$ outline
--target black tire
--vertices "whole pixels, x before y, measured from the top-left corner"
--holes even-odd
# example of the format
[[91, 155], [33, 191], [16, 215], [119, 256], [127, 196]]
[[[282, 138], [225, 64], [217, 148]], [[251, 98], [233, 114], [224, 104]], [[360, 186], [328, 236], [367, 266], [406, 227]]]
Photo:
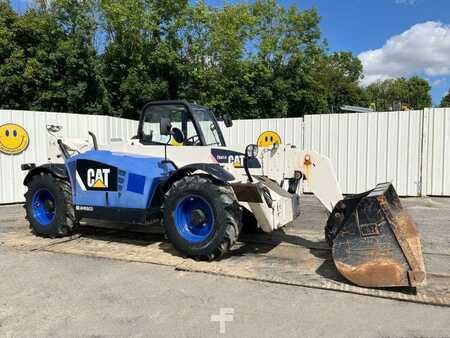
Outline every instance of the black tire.
[[[72, 194], [70, 184], [69, 182], [55, 177], [50, 174], [40, 173], [39, 175], [35, 175], [28, 184], [28, 190], [25, 195], [26, 202], [24, 206], [26, 210], [26, 218], [29, 222], [31, 228], [35, 234], [45, 237], [62, 237], [70, 234], [72, 231], [76, 223], [75, 214], [72, 202]], [[52, 221], [48, 224], [41, 224], [35, 216], [32, 203], [36, 193], [44, 190], [49, 191], [54, 199], [54, 206], [53, 210], [54, 216]]]
[[[199, 174], [185, 177], [174, 183], [165, 196], [165, 201], [163, 207], [165, 233], [170, 241], [177, 250], [186, 255], [193, 258], [205, 260], [211, 260], [220, 258], [227, 252], [236, 241], [242, 228], [241, 217], [241, 209], [233, 190], [230, 186], [218, 181], [207, 175], [203, 175]], [[178, 230], [174, 217], [174, 213], [180, 201], [192, 195], [199, 196], [208, 202], [214, 216], [214, 221], [212, 227], [212, 231], [205, 240], [198, 243], [192, 243], [182, 236]]]

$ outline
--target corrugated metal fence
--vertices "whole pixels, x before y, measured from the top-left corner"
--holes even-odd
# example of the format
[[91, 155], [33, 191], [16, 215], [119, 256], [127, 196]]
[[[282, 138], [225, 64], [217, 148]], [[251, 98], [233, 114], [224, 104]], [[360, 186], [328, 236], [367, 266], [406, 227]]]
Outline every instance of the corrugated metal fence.
[[[254, 143], [262, 132], [269, 130], [279, 132], [284, 144], [294, 144], [300, 148], [316, 150], [330, 157], [336, 169], [339, 181], [344, 193], [356, 193], [371, 189], [377, 182], [392, 181], [400, 195], [407, 196], [429, 195], [450, 196], [450, 109], [427, 109], [423, 111], [309, 115], [303, 118], [236, 120], [232, 128], [222, 128], [228, 145], [243, 148], [250, 143]], [[63, 125], [63, 134], [69, 137], [86, 138], [88, 129], [95, 132], [100, 143], [107, 143], [113, 138], [127, 139], [136, 134], [137, 122], [113, 117], [41, 112], [0, 110], [0, 124], [13, 123], [21, 125], [29, 132], [30, 144], [27, 150], [20, 155], [12, 156], [0, 153], [0, 203], [21, 202], [24, 190], [22, 183], [24, 173], [20, 171], [20, 164], [29, 162], [42, 163], [46, 161], [48, 137], [45, 126], [49, 124]]]
[[438, 109], [425, 109], [423, 119], [424, 123], [423, 136], [422, 180], [422, 195], [450, 196], [450, 108], [442, 108]]
[[256, 142], [260, 134], [265, 131], [274, 131], [279, 134], [284, 144], [294, 144], [299, 147], [303, 147], [303, 118], [287, 118], [283, 119], [266, 119], [244, 120], [237, 120], [233, 121], [233, 127], [229, 128], [225, 128], [222, 124], [222, 128], [227, 145], [234, 146], [244, 147], [249, 144]]
[[28, 131], [30, 141], [27, 150], [18, 155], [7, 155], [0, 153], [0, 203], [6, 203], [19, 202], [24, 200], [23, 195], [25, 191], [22, 183], [25, 173], [20, 170], [20, 165], [24, 163], [45, 163], [47, 160], [48, 149], [47, 148], [49, 135], [46, 130], [46, 124], [63, 125], [62, 134], [67, 137], [78, 138], [87, 138], [87, 131], [93, 131], [97, 136], [100, 143], [107, 143], [112, 138], [118, 137], [127, 138], [131, 137], [136, 134], [137, 126], [137, 122], [108, 116], [90, 115], [70, 114], [46, 112], [18, 111], [0, 110], [0, 126], [4, 124], [11, 123], [17, 124], [24, 127]]
[[313, 115], [305, 117], [305, 148], [316, 150], [330, 157], [336, 169], [339, 182], [344, 192], [349, 193], [357, 193], [370, 189], [380, 182], [392, 181], [398, 192], [403, 195], [416, 196], [420, 188], [421, 138], [422, 111], [411, 111], [409, 112], [386, 112], [343, 114]]
[[229, 145], [243, 146], [256, 141], [259, 134], [267, 130], [277, 131], [285, 144], [294, 144], [299, 148], [315, 150], [330, 157], [336, 170], [339, 182], [344, 193], [358, 193], [373, 188], [376, 183], [392, 181], [400, 195], [407, 196], [431, 195], [436, 196], [450, 196], [450, 109], [436, 108], [422, 110], [389, 112], [307, 115], [303, 118], [244, 120], [235, 121], [234, 126], [225, 130], [225, 137]]

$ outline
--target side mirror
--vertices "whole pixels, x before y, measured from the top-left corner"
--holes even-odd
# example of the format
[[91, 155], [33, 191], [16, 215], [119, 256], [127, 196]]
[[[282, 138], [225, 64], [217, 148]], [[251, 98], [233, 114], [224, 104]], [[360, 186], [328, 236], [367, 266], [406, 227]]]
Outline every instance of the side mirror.
[[179, 128], [174, 127], [171, 131], [171, 134], [174, 140], [178, 143], [183, 143], [185, 138], [183, 133]]
[[233, 123], [233, 121], [231, 117], [232, 116], [231, 115], [227, 114], [227, 113], [223, 115], [222, 118], [224, 122], [224, 123], [227, 128], [232, 127]]
[[160, 120], [160, 135], [171, 135], [172, 125], [170, 119], [168, 118], [161, 117]]

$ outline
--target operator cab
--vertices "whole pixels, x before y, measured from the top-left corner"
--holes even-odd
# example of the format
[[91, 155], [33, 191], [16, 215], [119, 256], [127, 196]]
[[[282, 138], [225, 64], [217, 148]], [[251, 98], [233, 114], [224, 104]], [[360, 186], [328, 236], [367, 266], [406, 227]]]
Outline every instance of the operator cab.
[[[138, 132], [139, 141], [143, 144], [148, 145], [166, 145], [178, 146], [182, 145], [187, 146], [226, 146], [224, 138], [217, 120], [213, 112], [207, 108], [199, 105], [189, 103], [185, 101], [159, 101], [155, 102], [150, 102], [145, 105], [141, 114]], [[161, 131], [161, 125], [162, 121], [169, 121], [174, 128], [180, 130], [184, 136], [181, 141]], [[224, 122], [227, 127], [232, 125], [231, 118], [227, 115], [223, 117]]]

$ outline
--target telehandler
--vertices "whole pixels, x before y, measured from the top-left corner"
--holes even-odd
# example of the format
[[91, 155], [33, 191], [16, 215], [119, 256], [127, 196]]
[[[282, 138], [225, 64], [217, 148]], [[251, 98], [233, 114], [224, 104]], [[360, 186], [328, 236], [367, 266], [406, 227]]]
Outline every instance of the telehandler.
[[[142, 111], [136, 136], [129, 140], [99, 146], [93, 133], [90, 140], [67, 139], [61, 136], [59, 126], [47, 126], [48, 131], [55, 137], [50, 142], [50, 162], [38, 166], [31, 164], [22, 164], [22, 170], [29, 170], [23, 182], [27, 186], [26, 199], [26, 216], [35, 234], [53, 237], [68, 235], [82, 218], [101, 219], [148, 225], [162, 224], [168, 238], [177, 250], [190, 257], [209, 260], [220, 258], [236, 241], [244, 222], [254, 222], [263, 232], [271, 232], [284, 226], [300, 216], [300, 187], [305, 183], [330, 213], [325, 229], [325, 237], [332, 249], [332, 255], [337, 269], [348, 280], [360, 286], [381, 287], [415, 286], [425, 283], [425, 271], [419, 236], [415, 225], [403, 207], [391, 183], [380, 183], [373, 190], [343, 198], [332, 164], [327, 157], [316, 152], [297, 148], [293, 145], [267, 142], [261, 147], [251, 143], [244, 149], [227, 148], [219, 123], [210, 109], [183, 101], [147, 102]], [[222, 119], [226, 127], [232, 126], [232, 119], [226, 114]]]

